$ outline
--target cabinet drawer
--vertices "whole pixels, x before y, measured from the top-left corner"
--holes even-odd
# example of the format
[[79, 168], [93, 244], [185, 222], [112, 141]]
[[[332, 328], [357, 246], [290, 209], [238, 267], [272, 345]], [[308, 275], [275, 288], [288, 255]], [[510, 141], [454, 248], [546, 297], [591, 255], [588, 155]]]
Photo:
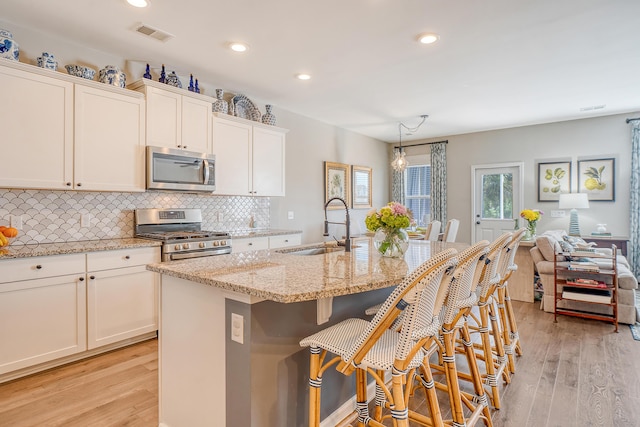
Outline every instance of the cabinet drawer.
[[93, 252], [87, 254], [87, 271], [95, 271], [128, 267], [160, 262], [160, 247], [151, 247], [149, 248], [137, 248], [117, 250], [111, 251]]
[[288, 247], [293, 246], [297, 246], [301, 244], [301, 234], [296, 234], [292, 235], [287, 235], [269, 236], [269, 248], [271, 249]]
[[85, 271], [86, 259], [84, 254], [71, 254], [69, 255], [61, 255], [37, 257], [33, 257], [5, 260], [0, 261], [0, 283], [38, 279], [79, 273], [83, 275]]
[[268, 237], [258, 237], [254, 238], [233, 239], [232, 244], [232, 252], [234, 253], [248, 251], [268, 249], [269, 247], [269, 241]]

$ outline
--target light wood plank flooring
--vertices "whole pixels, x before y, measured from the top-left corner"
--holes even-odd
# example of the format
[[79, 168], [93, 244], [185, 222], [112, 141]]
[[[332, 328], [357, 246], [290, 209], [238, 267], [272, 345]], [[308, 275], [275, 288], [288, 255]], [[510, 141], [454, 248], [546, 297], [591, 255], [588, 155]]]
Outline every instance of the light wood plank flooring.
[[[600, 426], [623, 427], [640, 426], [640, 341], [633, 341], [627, 325], [620, 325], [620, 333], [614, 333], [612, 325], [597, 321], [560, 316], [557, 324], [553, 322], [553, 316], [538, 309], [538, 305], [515, 302], [524, 355], [517, 359], [517, 371], [510, 384], [504, 387], [502, 395], [502, 409], [492, 414], [495, 427], [567, 427]], [[129, 426], [154, 427], [158, 426], [157, 341], [151, 340], [103, 355], [0, 385], [0, 427], [99, 426]], [[424, 406], [419, 390], [411, 406]]]

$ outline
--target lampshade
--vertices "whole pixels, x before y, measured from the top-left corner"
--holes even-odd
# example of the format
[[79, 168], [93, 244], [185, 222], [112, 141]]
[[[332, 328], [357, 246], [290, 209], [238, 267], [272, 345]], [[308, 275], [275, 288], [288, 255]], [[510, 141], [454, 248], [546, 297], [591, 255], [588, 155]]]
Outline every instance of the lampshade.
[[571, 193], [567, 194], [561, 194], [559, 200], [559, 209], [571, 209], [570, 218], [569, 235], [574, 236], [580, 236], [579, 222], [578, 217], [577, 209], [585, 209], [589, 207], [588, 196], [584, 193]]
[[567, 194], [561, 194], [559, 198], [559, 209], [584, 209], [589, 208], [588, 194], [584, 193], [571, 193]]

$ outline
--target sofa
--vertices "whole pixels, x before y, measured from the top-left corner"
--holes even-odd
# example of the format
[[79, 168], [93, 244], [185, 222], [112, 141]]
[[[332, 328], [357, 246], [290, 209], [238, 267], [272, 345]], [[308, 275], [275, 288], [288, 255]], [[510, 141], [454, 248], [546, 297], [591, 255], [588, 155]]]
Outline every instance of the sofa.
[[[565, 262], [565, 256], [555, 254], [565, 252], [574, 248], [579, 250], [594, 244], [588, 244], [582, 240], [567, 235], [565, 231], [548, 231], [535, 238], [535, 246], [531, 248], [530, 252], [544, 289], [542, 301], [542, 308], [547, 312], [554, 312], [555, 308], [554, 287], [554, 257], [559, 256], [558, 261]], [[628, 262], [624, 256], [617, 254], [618, 284], [618, 323], [634, 324], [636, 320], [640, 321], [640, 314], [635, 305], [638, 283], [636, 278], [630, 270]], [[559, 307], [602, 313], [610, 313], [611, 308], [606, 306], [564, 300], [559, 302]], [[611, 260], [592, 258], [604, 268], [608, 264], [611, 268]], [[606, 252], [611, 253], [611, 249], [598, 247], [598, 252]]]

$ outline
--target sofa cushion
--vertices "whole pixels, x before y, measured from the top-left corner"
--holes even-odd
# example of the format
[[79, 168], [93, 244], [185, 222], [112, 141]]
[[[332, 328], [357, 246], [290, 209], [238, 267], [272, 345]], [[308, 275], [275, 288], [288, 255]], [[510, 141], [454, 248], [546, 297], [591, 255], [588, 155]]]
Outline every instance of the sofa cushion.
[[554, 261], [555, 254], [562, 251], [561, 247], [557, 240], [551, 236], [544, 234], [536, 237], [536, 246], [539, 248], [540, 252], [546, 261]]

